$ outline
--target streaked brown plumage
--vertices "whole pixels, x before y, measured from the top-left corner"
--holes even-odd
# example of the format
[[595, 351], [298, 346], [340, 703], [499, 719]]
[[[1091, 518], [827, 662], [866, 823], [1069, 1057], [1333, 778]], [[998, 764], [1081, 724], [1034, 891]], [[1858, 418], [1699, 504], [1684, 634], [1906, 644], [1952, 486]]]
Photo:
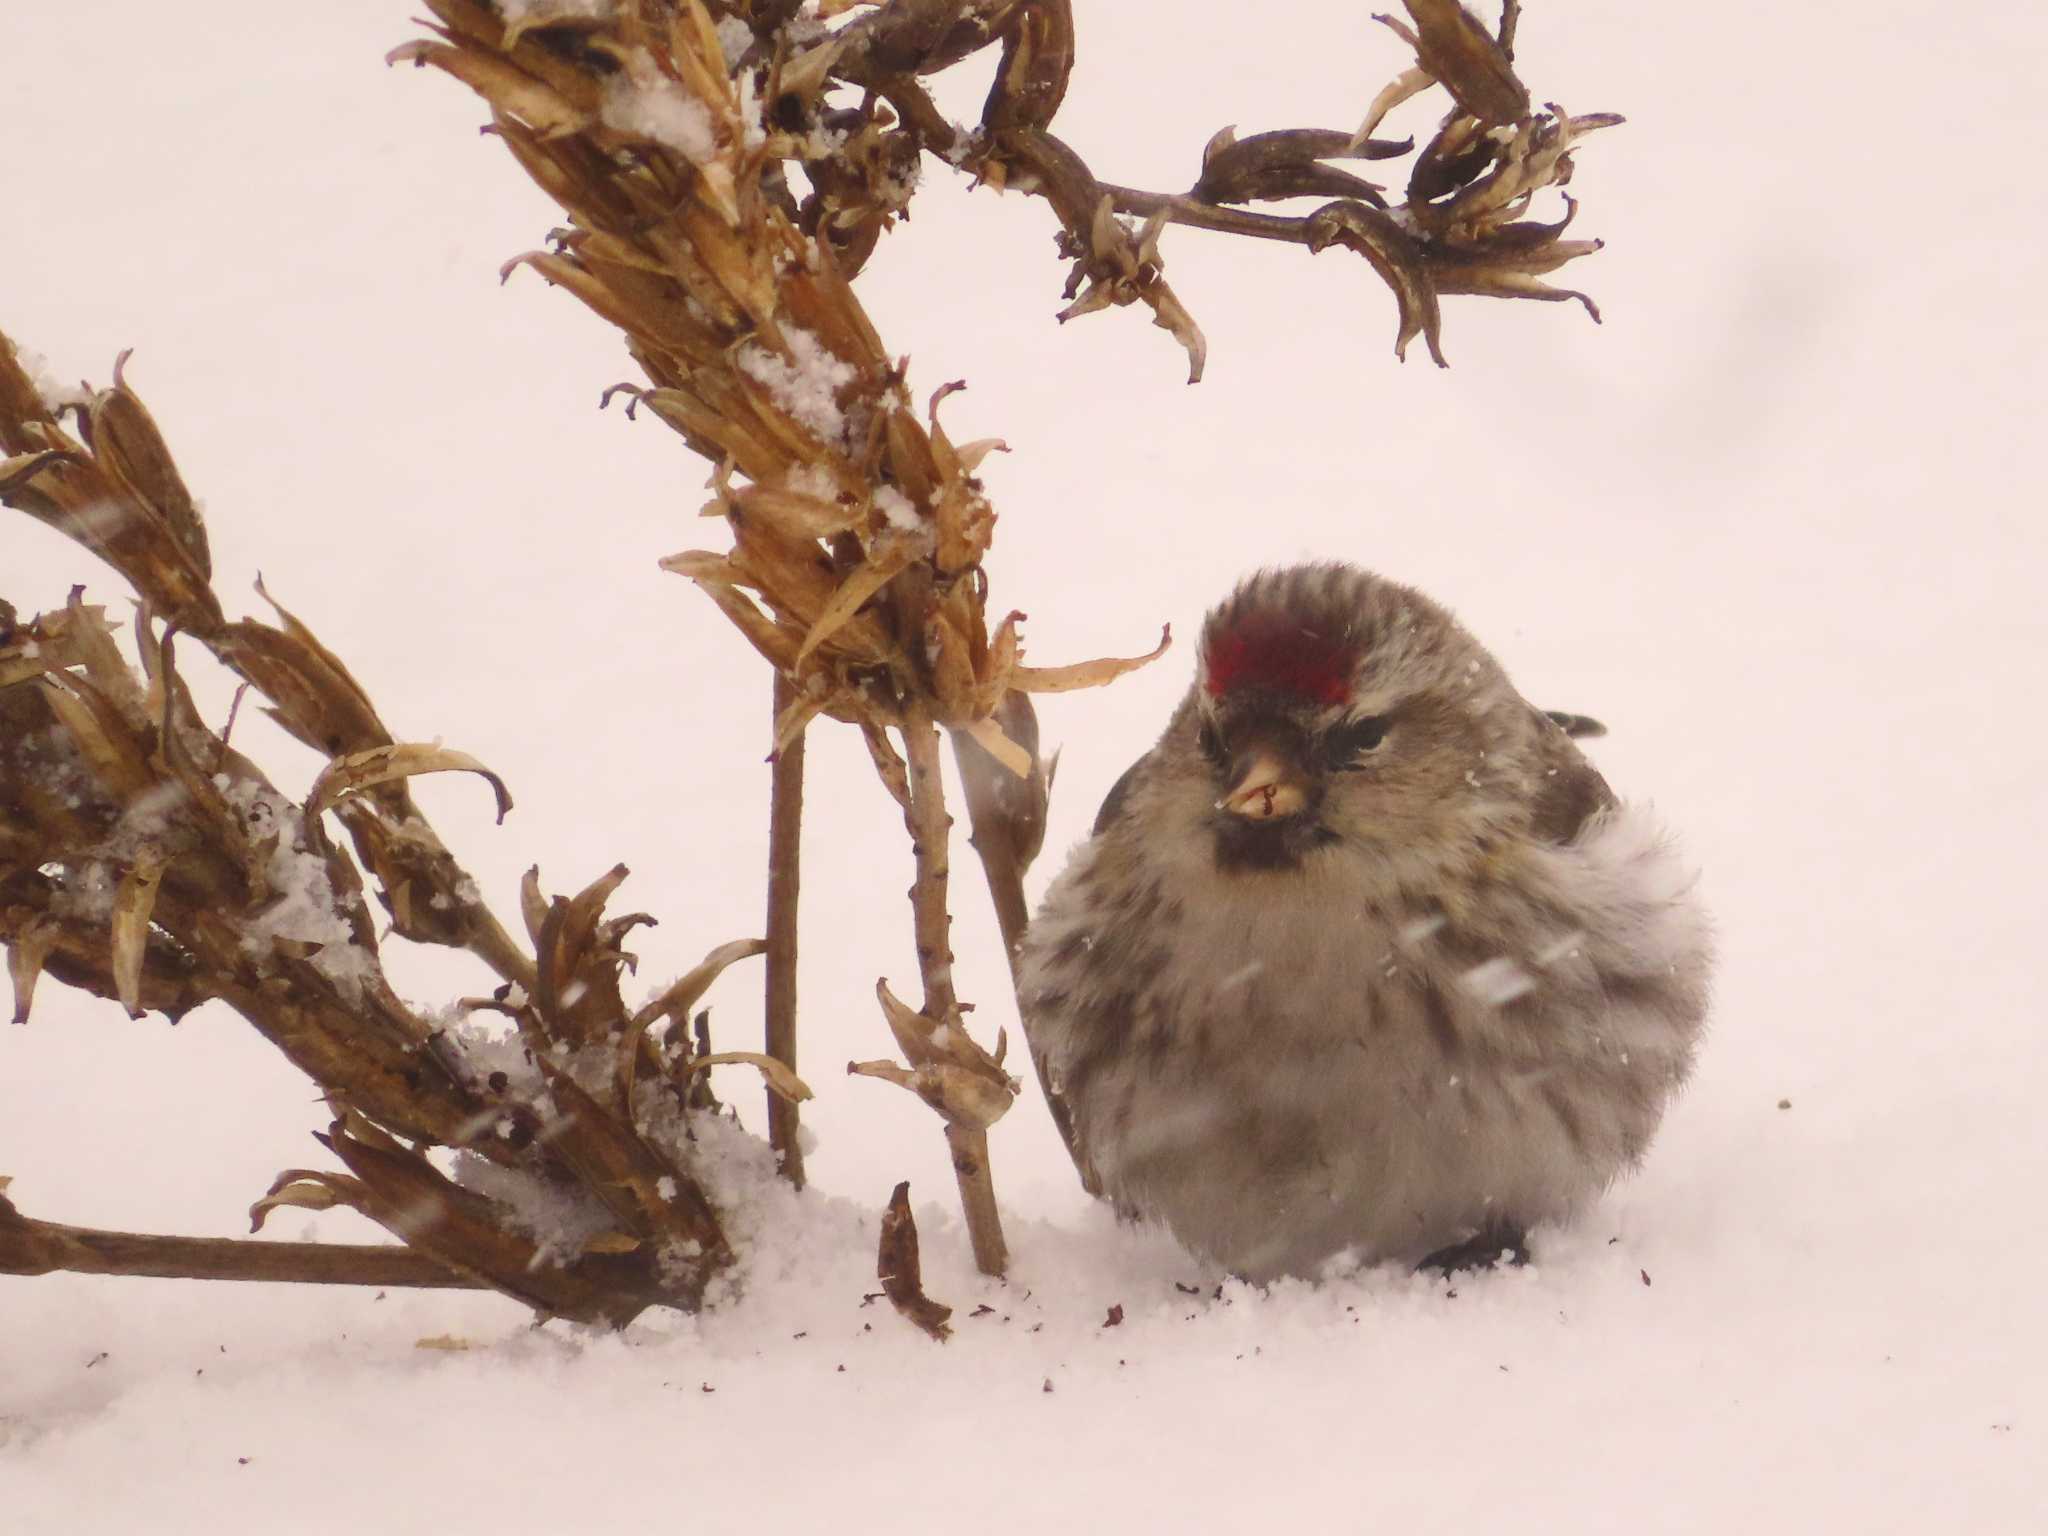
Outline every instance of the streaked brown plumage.
[[1020, 999], [1034, 1058], [1083, 1180], [1131, 1214], [1164, 1222], [1191, 1251], [1252, 1279], [1311, 1273], [1336, 1254], [1449, 1264], [1519, 1246], [1527, 1225], [1561, 1218], [1639, 1159], [1690, 1062], [1705, 1014], [1711, 943], [1689, 876], [1646, 811], [1619, 803], [1559, 724], [1522, 700], [1492, 657], [1429, 598], [1354, 567], [1322, 563], [1258, 573], [1208, 616], [1197, 677], [1157, 745], [1124, 775], [1043, 904], [1022, 949]]

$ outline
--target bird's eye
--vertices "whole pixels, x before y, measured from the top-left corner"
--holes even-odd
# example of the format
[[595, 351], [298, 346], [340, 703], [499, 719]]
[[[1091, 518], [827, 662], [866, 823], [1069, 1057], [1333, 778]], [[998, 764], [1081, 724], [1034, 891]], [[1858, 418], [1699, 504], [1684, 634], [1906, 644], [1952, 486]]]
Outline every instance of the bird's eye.
[[1357, 766], [1357, 760], [1380, 746], [1386, 735], [1389, 724], [1384, 716], [1371, 716], [1347, 722], [1333, 729], [1326, 739], [1326, 751], [1331, 764], [1339, 769]]
[[1221, 767], [1225, 761], [1226, 753], [1224, 741], [1216, 725], [1212, 720], [1203, 719], [1198, 728], [1198, 746], [1204, 757], [1214, 766]]

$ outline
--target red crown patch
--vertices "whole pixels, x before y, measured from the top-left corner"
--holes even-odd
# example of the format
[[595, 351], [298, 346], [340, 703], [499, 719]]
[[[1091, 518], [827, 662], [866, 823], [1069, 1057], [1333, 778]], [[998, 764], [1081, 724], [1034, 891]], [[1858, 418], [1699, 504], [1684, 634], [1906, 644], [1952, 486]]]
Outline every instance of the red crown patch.
[[1349, 697], [1352, 677], [1358, 658], [1357, 649], [1279, 614], [1251, 614], [1229, 629], [1212, 634], [1205, 647], [1206, 689], [1211, 696], [1219, 697], [1242, 687], [1262, 688], [1329, 705], [1341, 704]]

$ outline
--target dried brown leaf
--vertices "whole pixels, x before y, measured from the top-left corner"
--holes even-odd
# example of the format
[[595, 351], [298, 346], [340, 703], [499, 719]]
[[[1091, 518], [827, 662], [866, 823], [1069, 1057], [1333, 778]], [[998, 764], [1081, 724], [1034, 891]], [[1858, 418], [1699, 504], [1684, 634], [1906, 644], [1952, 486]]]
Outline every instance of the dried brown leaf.
[[1018, 665], [1009, 673], [1009, 687], [1027, 693], [1043, 693], [1069, 691], [1105, 685], [1119, 677], [1153, 662], [1165, 653], [1171, 645], [1171, 627], [1163, 627], [1161, 642], [1150, 652], [1134, 658], [1107, 658], [1057, 667], [1035, 667]]
[[469, 754], [430, 744], [400, 743], [354, 752], [330, 761], [316, 779], [305, 804], [308, 819], [318, 816], [342, 797], [380, 785], [428, 773], [454, 771], [477, 773], [491, 785], [497, 805], [497, 819], [500, 824], [514, 804], [502, 779]]
[[1360, 127], [1347, 143], [1348, 148], [1355, 149], [1367, 142], [1383, 120], [1394, 108], [1436, 83], [1435, 77], [1423, 68], [1415, 67], [1404, 71], [1378, 93], [1370, 104]]
[[[128, 802], [154, 787], [157, 781], [134, 725], [106, 694], [75, 672], [48, 673], [34, 680], [54, 716], [84, 756], [98, 781], [115, 797]], [[126, 686], [133, 692], [132, 680]]]
[[14, 999], [13, 1023], [24, 1024], [29, 1020], [34, 992], [45, 961], [61, 934], [60, 924], [46, 916], [30, 919], [8, 946], [8, 964]]
[[304, 1169], [290, 1169], [280, 1174], [265, 1195], [249, 1207], [250, 1232], [260, 1231], [272, 1210], [289, 1207], [324, 1212], [340, 1204], [355, 1208], [362, 1195], [361, 1181], [345, 1176]]
[[1421, 333], [1435, 363], [1447, 366], [1440, 348], [1441, 322], [1436, 293], [1415, 240], [1388, 215], [1354, 201], [1329, 204], [1309, 217], [1306, 240], [1311, 251], [1320, 251], [1335, 243], [1363, 255], [1396, 296], [1399, 319], [1395, 352], [1403, 360], [1408, 343]]
[[9, 497], [22, 490], [38, 475], [58, 464], [83, 464], [87, 462], [85, 455], [66, 449], [43, 449], [0, 460], [0, 498]]
[[934, 1339], [943, 1342], [952, 1332], [948, 1323], [953, 1309], [930, 1298], [923, 1291], [918, 1236], [908, 1197], [908, 1181], [897, 1184], [881, 1221], [876, 1275], [895, 1310]]
[[541, 892], [538, 865], [530, 866], [522, 877], [519, 891], [522, 918], [531, 942], [538, 945], [549, 911], [549, 904]]
[[411, 63], [417, 67], [432, 65], [468, 85], [492, 105], [493, 110], [518, 120], [543, 140], [575, 133], [588, 126], [588, 118], [560, 94], [506, 60], [466, 48], [417, 39], [391, 50], [384, 59], [387, 64]]
[[862, 606], [896, 576], [929, 550], [929, 541], [923, 535], [892, 530], [871, 541], [866, 560], [845, 577], [814, 620], [798, 652], [799, 664], [851, 621]]
[[[1442, 83], [1464, 111], [1491, 126], [1511, 124], [1527, 115], [1531, 99], [1498, 41], [1458, 0], [1402, 0], [1417, 28], [1414, 34], [1396, 26], [1415, 45], [1421, 66]], [[1377, 18], [1394, 26], [1390, 17]]]
[[798, 1103], [813, 1098], [813, 1092], [790, 1068], [778, 1059], [761, 1053], [742, 1051], [728, 1051], [696, 1056], [688, 1062], [687, 1071], [692, 1074], [717, 1065], [731, 1064], [752, 1066], [758, 1070], [769, 1088], [787, 1102]]
[[202, 578], [210, 579], [212, 571], [208, 541], [199, 510], [182, 479], [155, 421], [138, 397], [118, 382], [122, 367], [116, 363], [117, 387], [95, 393], [89, 410], [90, 438], [98, 465], [159, 517]]
[[1050, 123], [1064, 97], [1075, 59], [1075, 37], [1071, 0], [1029, 0], [1011, 10], [1001, 58], [982, 112], [983, 128], [991, 132], [1022, 127], [1042, 128]]
[[633, 1028], [643, 1029], [664, 1017], [682, 1021], [726, 967], [740, 960], [765, 953], [767, 946], [764, 940], [751, 939], [729, 942], [712, 949], [699, 964], [679, 978], [633, 1016]]
[[112, 916], [112, 971], [120, 1001], [132, 1017], [141, 1017], [141, 978], [152, 911], [161, 879], [169, 860], [166, 852], [154, 844], [145, 844], [137, 853], [121, 879], [114, 898]]
[[980, 717], [954, 729], [972, 741], [1016, 778], [1027, 780], [1031, 777], [1035, 766], [1033, 754], [1012, 739], [993, 718]]

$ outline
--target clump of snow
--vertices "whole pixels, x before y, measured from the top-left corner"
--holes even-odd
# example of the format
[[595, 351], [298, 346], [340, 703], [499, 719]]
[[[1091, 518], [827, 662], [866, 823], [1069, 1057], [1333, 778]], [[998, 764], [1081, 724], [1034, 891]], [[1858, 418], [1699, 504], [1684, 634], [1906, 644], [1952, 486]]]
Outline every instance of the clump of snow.
[[805, 149], [806, 156], [813, 159], [824, 159], [838, 152], [846, 143], [851, 136], [849, 131], [843, 128], [829, 127], [822, 124], [813, 124], [806, 138]]
[[256, 956], [268, 955], [278, 939], [314, 946], [311, 964], [350, 1000], [360, 996], [362, 986], [376, 974], [375, 954], [355, 942], [353, 929], [344, 916], [324, 859], [310, 850], [305, 823], [298, 809], [274, 791], [252, 780], [232, 784], [224, 796], [240, 815], [253, 841], [275, 838], [263, 875], [274, 899], [247, 923], [242, 941], [245, 951]]
[[[543, 1092], [544, 1081], [517, 1029], [507, 1021], [485, 1014], [463, 1014], [453, 1008], [431, 1019], [431, 1026], [449, 1038], [462, 1058], [481, 1078], [503, 1073], [507, 1096], [530, 1101]], [[522, 1007], [526, 1000], [523, 990], [515, 983], [508, 988], [506, 1004], [512, 1007]]]
[[615, 1220], [602, 1204], [576, 1186], [555, 1183], [467, 1151], [455, 1155], [451, 1171], [456, 1184], [491, 1199], [508, 1214], [512, 1227], [537, 1243], [536, 1264], [561, 1265], [575, 1260], [589, 1242], [616, 1226]]
[[957, 169], [961, 169], [976, 149], [975, 130], [970, 126], [956, 121], [950, 124], [954, 135], [952, 145], [939, 153]]
[[924, 525], [915, 507], [901, 491], [894, 487], [885, 485], [877, 488], [873, 494], [873, 504], [890, 526], [906, 532], [920, 532]]
[[648, 56], [640, 52], [627, 61], [627, 67], [609, 81], [601, 101], [600, 118], [607, 126], [677, 151], [694, 165], [705, 165], [715, 156], [717, 147], [710, 115], [705, 106], [677, 82], [663, 75]]
[[901, 208], [909, 203], [920, 184], [921, 174], [921, 160], [910, 160], [897, 163], [875, 186], [886, 206]]
[[778, 405], [823, 442], [843, 444], [847, 441], [847, 419], [836, 398], [836, 391], [854, 382], [856, 369], [829, 350], [815, 334], [800, 326], [783, 326], [783, 335], [792, 356], [788, 360], [752, 342], [738, 349], [737, 362], [742, 371], [765, 387]]
[[747, 70], [738, 80], [739, 112], [743, 127], [742, 140], [744, 147], [751, 149], [765, 145], [767, 135], [755, 72]]
[[786, 489], [829, 502], [836, 501], [840, 488], [833, 476], [820, 465], [810, 462], [794, 465], [785, 473], [784, 484]]
[[47, 358], [41, 354], [24, 348], [17, 351], [17, 358], [46, 410], [53, 416], [70, 407], [88, 407], [92, 399], [92, 392], [82, 384], [64, 385], [51, 373]]

